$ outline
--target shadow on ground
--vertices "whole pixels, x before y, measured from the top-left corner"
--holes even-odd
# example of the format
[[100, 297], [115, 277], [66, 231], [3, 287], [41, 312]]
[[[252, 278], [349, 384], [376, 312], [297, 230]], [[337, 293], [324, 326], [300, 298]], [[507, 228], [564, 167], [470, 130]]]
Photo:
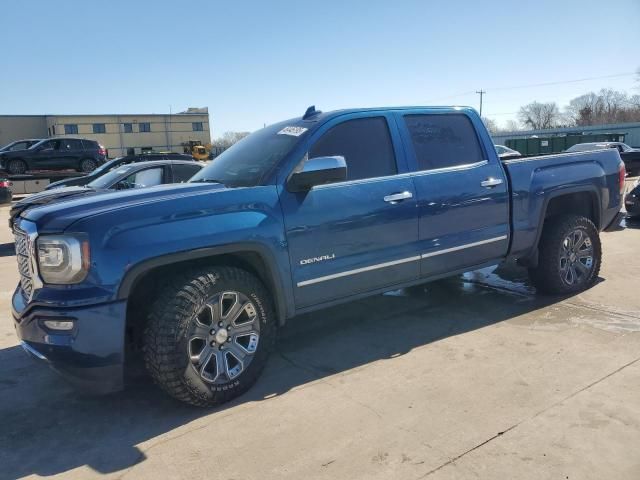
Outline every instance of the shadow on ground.
[[231, 411], [241, 403], [265, 401], [320, 378], [378, 361], [403, 355], [418, 347], [506, 320], [545, 306], [559, 299], [533, 297], [531, 289], [523, 281], [523, 272], [515, 268], [505, 267], [494, 272], [488, 269], [406, 290], [396, 291], [296, 318], [283, 331], [277, 348], [264, 374], [255, 387], [239, 399], [214, 410], [203, 410], [182, 405], [163, 394], [145, 376], [136, 376], [125, 392], [109, 396], [93, 398], [80, 396], [48, 369], [36, 364], [16, 346], [0, 351], [0, 477], [15, 478], [34, 474], [44, 476], [59, 474], [84, 465], [102, 473], [116, 472], [146, 460], [138, 445], [199, 418]]
[[15, 251], [15, 246], [13, 242], [9, 243], [0, 243], [0, 257], [14, 256], [16, 254]]

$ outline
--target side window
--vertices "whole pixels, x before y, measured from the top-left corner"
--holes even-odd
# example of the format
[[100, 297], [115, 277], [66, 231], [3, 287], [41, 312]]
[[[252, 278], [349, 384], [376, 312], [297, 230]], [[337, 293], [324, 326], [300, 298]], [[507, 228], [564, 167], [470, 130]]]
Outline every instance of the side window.
[[9, 151], [17, 151], [26, 149], [29, 146], [27, 142], [20, 142], [15, 144], [9, 148]]
[[68, 140], [67, 143], [68, 143], [71, 150], [83, 150], [83, 148], [82, 141], [78, 140]]
[[71, 140], [64, 139], [60, 141], [60, 146], [58, 149], [58, 150], [63, 151], [69, 151], [73, 149], [72, 142]]
[[343, 156], [347, 164], [348, 180], [354, 180], [392, 175], [397, 173], [396, 161], [386, 119], [382, 117], [371, 117], [345, 121], [329, 129], [311, 148], [309, 152], [309, 159], [324, 156]]
[[484, 160], [481, 148], [474, 128], [467, 115], [457, 114], [421, 114], [404, 116], [404, 120], [409, 131], [414, 149], [419, 170], [428, 170], [475, 163]]
[[53, 140], [50, 142], [48, 147], [54, 150], [62, 150], [62, 145], [64, 143], [60, 140]]
[[173, 174], [173, 183], [183, 183], [189, 180], [193, 176], [200, 170], [199, 166], [195, 165], [190, 165], [178, 164], [172, 166]]
[[120, 189], [141, 188], [153, 186], [162, 184], [163, 168], [152, 168], [150, 169], [142, 170], [130, 175], [125, 179], [119, 182], [118, 186]]

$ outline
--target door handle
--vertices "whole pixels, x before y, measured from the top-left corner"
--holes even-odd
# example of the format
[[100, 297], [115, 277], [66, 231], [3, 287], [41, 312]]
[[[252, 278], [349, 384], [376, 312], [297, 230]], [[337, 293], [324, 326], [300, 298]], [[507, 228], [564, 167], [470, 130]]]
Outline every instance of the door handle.
[[484, 187], [488, 188], [492, 188], [503, 183], [503, 179], [498, 179], [491, 177], [490, 177], [485, 180], [481, 182], [481, 186]]
[[389, 195], [383, 197], [384, 201], [390, 203], [395, 203], [403, 200], [412, 198], [413, 197], [412, 193], [408, 191], [404, 191], [404, 192], [397, 193]]

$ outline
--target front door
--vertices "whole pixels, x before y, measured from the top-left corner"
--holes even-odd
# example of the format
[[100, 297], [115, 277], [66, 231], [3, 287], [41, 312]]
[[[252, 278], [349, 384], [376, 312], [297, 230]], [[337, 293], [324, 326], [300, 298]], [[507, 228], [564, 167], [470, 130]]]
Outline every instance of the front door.
[[374, 116], [370, 113], [339, 117], [323, 127], [309, 141], [308, 158], [337, 155], [343, 156], [347, 162], [348, 181], [314, 187], [309, 192], [293, 193], [284, 188], [280, 191], [291, 264], [296, 306], [300, 308], [383, 288], [419, 278], [418, 231], [416, 196], [412, 181], [406, 173], [406, 167], [395, 124], [384, 115]]
[[[414, 171], [413, 178], [418, 197], [421, 263], [421, 276], [426, 278], [502, 259], [507, 253], [509, 241], [509, 194], [506, 176], [494, 151], [485, 151], [477, 133], [481, 126], [472, 124], [480, 119], [463, 113], [422, 113], [418, 112], [398, 115], [398, 122], [409, 153], [409, 163]], [[492, 141], [487, 135], [485, 142]]]

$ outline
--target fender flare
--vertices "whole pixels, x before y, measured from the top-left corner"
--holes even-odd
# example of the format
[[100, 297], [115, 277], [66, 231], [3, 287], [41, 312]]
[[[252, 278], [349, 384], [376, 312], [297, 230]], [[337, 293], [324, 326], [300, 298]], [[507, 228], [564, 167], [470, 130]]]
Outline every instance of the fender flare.
[[287, 304], [283, 282], [278, 270], [276, 261], [267, 247], [260, 244], [248, 242], [202, 248], [163, 255], [144, 260], [128, 269], [120, 282], [117, 292], [117, 299], [127, 299], [139, 280], [147, 273], [153, 269], [187, 261], [210, 258], [222, 255], [239, 254], [246, 252], [251, 252], [257, 254], [263, 262], [265, 267], [264, 275], [267, 277], [269, 289], [274, 299], [276, 314], [279, 324], [283, 325], [285, 321], [290, 315], [291, 307]]
[[532, 248], [533, 255], [537, 255], [537, 251], [544, 225], [544, 221], [548, 208], [549, 203], [556, 198], [577, 193], [588, 193], [595, 201], [593, 206], [596, 217], [596, 227], [600, 232], [601, 214], [602, 207], [601, 204], [601, 198], [597, 188], [592, 185], [584, 185], [558, 190], [553, 192], [549, 195], [545, 196], [538, 220], [539, 227], [537, 231], [535, 242]]

